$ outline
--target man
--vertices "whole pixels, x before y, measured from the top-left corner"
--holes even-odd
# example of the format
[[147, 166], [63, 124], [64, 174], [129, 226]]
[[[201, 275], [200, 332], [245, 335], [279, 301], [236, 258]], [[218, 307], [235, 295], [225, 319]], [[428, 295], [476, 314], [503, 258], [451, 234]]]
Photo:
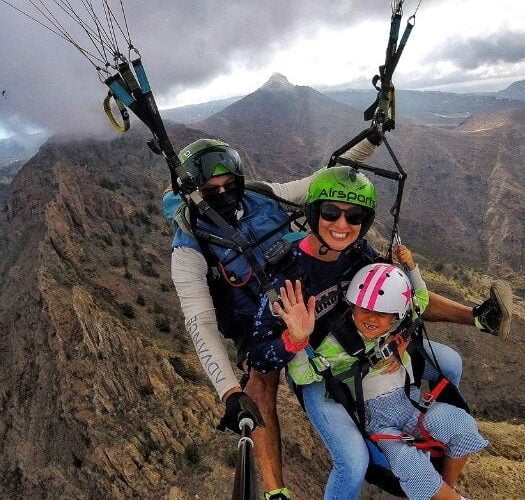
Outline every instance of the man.
[[[247, 373], [246, 358], [250, 345], [253, 320], [261, 291], [257, 268], [265, 266], [265, 255], [275, 244], [290, 232], [290, 218], [277, 199], [303, 206], [311, 177], [283, 184], [256, 183], [255, 190], [245, 187], [244, 170], [238, 152], [222, 141], [209, 139], [199, 139], [184, 148], [178, 155], [182, 165], [193, 177], [204, 200], [227, 222], [252, 243], [251, 256], [244, 255], [231, 248], [222, 247], [210, 242], [209, 234], [227, 240], [229, 235], [206, 215], [202, 215], [191, 201], [187, 207], [180, 207], [176, 216], [177, 229], [172, 246], [172, 276], [185, 318], [186, 327], [194, 343], [203, 368], [226, 406], [225, 414], [219, 427], [238, 431], [238, 416], [241, 411], [249, 412], [259, 426], [253, 433], [256, 443], [255, 452], [267, 499], [288, 499], [290, 494], [283, 482], [280, 433], [276, 410], [276, 397], [279, 378], [278, 371], [264, 375], [253, 370], [243, 391], [234, 373], [221, 337], [232, 338], [237, 348], [237, 365]], [[505, 326], [504, 337], [508, 331], [509, 311], [498, 306], [501, 296], [490, 297], [477, 311], [432, 293], [430, 304], [425, 315], [430, 320], [472, 324], [476, 323], [491, 333], [498, 334], [500, 326]], [[374, 152], [376, 145], [366, 139], [347, 152], [347, 156], [354, 161], [363, 161]], [[171, 219], [180, 200], [168, 189], [163, 198], [165, 214]], [[508, 295], [507, 290], [503, 287], [494, 293]]]

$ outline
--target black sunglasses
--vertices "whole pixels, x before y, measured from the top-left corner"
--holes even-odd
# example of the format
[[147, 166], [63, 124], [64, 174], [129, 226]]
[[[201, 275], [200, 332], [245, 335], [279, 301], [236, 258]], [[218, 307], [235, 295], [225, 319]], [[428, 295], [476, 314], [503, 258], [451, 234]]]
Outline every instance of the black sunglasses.
[[323, 203], [320, 208], [320, 217], [324, 220], [330, 222], [334, 222], [338, 220], [343, 212], [344, 214], [346, 222], [351, 225], [362, 225], [366, 220], [369, 214], [361, 207], [357, 206], [353, 206], [347, 209], [342, 209], [338, 206], [332, 203]]
[[210, 186], [209, 185], [205, 185], [199, 188], [199, 190], [204, 198], [208, 198], [212, 196], [219, 196], [222, 187], [226, 193], [236, 191], [237, 185], [235, 178], [230, 179], [225, 184], [218, 186], [214, 185]]

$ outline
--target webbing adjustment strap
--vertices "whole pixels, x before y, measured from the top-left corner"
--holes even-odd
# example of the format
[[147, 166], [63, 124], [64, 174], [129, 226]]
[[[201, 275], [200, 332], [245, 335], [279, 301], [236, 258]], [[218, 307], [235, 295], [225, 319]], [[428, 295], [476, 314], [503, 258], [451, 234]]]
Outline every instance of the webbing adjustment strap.
[[370, 435], [369, 437], [373, 442], [386, 441], [399, 441], [404, 442], [412, 446], [425, 452], [429, 452], [431, 457], [439, 457], [443, 456], [447, 446], [442, 442], [434, 439], [420, 424], [418, 420], [418, 428], [424, 439], [417, 439], [413, 436], [405, 433], [399, 434], [388, 434], [378, 433]]
[[189, 193], [189, 198], [197, 207], [201, 214], [206, 215], [214, 223], [226, 233], [230, 239], [235, 245], [237, 250], [244, 255], [251, 267], [253, 274], [261, 286], [263, 293], [267, 295], [270, 305], [278, 300], [278, 294], [274, 289], [269, 278], [262, 268], [254, 253], [248, 240], [243, 236], [241, 232], [230, 225], [206, 202], [197, 189]]
[[449, 383], [447, 379], [443, 377], [436, 386], [432, 390], [427, 392], [422, 395], [420, 403], [421, 406], [427, 409], [435, 402], [441, 393]]

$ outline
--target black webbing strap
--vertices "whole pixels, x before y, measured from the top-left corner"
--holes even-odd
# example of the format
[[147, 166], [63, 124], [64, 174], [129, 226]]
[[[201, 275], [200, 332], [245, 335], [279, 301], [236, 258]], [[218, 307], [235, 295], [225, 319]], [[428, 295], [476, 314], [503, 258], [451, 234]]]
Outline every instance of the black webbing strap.
[[[400, 2], [397, 9], [392, 13], [389, 37], [386, 51], [385, 64], [379, 67], [379, 75], [374, 76], [372, 83], [378, 92], [376, 99], [364, 112], [364, 119], [367, 121], [374, 119], [375, 122], [382, 124], [383, 130], [390, 130], [395, 128], [395, 91], [392, 81], [392, 77], [402, 54], [415, 23], [415, 13], [409, 18], [401, 40], [398, 46], [399, 29], [402, 17], [402, 2]], [[389, 117], [389, 108], [391, 112]]]
[[[288, 216], [287, 220], [272, 230], [266, 233], [254, 242], [249, 245], [253, 248], [256, 248], [263, 243], [288, 226], [293, 222], [304, 215], [302, 210], [298, 210]], [[223, 261], [223, 265], [227, 265], [239, 258], [241, 254], [234, 256], [224, 262]]]
[[251, 267], [253, 273], [260, 285], [263, 291], [269, 298], [270, 304], [278, 300], [278, 294], [274, 289], [267, 275], [262, 268], [257, 259], [250, 245], [250, 242], [243, 236], [241, 232], [230, 225], [204, 200], [198, 190], [195, 190], [189, 194], [189, 197], [198, 209], [200, 213], [206, 216], [221, 229], [226, 233], [231, 242], [235, 244], [235, 249], [244, 255]]
[[334, 376], [329, 365], [325, 365], [324, 369], [320, 370], [316, 365], [312, 359], [310, 359], [311, 365], [316, 373], [322, 376], [325, 382], [325, 385], [327, 392], [333, 400], [343, 406], [358, 428], [365, 438], [366, 437], [365, 424], [365, 420], [360, 420], [357, 416], [357, 409], [356, 402], [350, 391], [349, 387]]

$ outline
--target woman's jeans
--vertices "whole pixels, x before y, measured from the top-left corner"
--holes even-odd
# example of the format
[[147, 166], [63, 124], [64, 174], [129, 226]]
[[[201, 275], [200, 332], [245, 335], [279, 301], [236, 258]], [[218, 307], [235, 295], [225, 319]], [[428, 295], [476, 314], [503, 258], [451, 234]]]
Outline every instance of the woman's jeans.
[[[324, 500], [358, 499], [368, 464], [368, 449], [360, 432], [342, 405], [325, 398], [325, 386], [324, 381], [303, 386], [302, 391], [306, 412], [313, 426], [322, 439], [332, 458], [332, 467], [325, 490]], [[431, 342], [434, 353], [445, 376], [455, 384], [459, 384], [462, 371], [462, 360], [458, 353], [449, 347], [435, 342]], [[435, 380], [439, 374], [427, 362], [423, 375], [424, 380]], [[428, 344], [425, 340], [425, 349], [429, 352]]]

